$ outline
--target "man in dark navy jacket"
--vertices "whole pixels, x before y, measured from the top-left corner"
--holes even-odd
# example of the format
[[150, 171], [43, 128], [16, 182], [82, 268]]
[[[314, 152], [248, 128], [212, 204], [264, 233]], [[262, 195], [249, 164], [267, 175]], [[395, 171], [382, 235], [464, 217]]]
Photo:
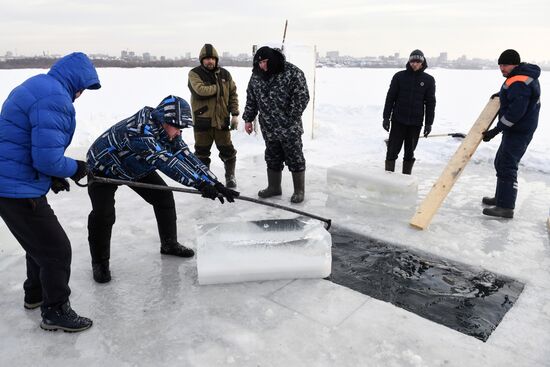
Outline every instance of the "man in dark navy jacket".
[[406, 69], [395, 74], [392, 79], [386, 98], [383, 114], [383, 128], [390, 133], [387, 148], [385, 171], [395, 171], [395, 162], [404, 143], [405, 148], [402, 172], [404, 174], [411, 174], [415, 160], [414, 151], [417, 145], [425, 115], [424, 133], [425, 138], [429, 135], [434, 119], [434, 114], [436, 102], [435, 91], [435, 79], [430, 75], [426, 73], [427, 63], [423, 53], [419, 50], [414, 50], [410, 55]]
[[47, 74], [40, 74], [28, 79], [11, 92], [2, 107], [0, 117], [0, 215], [14, 236], [26, 251], [27, 278], [23, 285], [25, 293], [24, 308], [32, 309], [42, 306], [42, 328], [46, 330], [82, 331], [93, 325], [90, 319], [78, 316], [71, 308], [69, 301], [70, 290], [69, 286], [71, 255], [71, 244], [65, 232], [58, 221], [45, 196], [50, 189], [56, 193], [69, 188], [68, 177], [77, 182], [87, 174], [86, 162], [73, 160], [64, 154], [74, 134], [76, 122], [73, 102], [87, 89], [97, 89], [101, 87], [95, 67], [84, 53], [73, 53], [62, 58], [54, 64]]
[[487, 142], [502, 132], [502, 139], [494, 161], [497, 179], [495, 197], [485, 197], [481, 200], [483, 204], [493, 206], [483, 210], [483, 214], [496, 217], [513, 218], [517, 191], [517, 174], [519, 163], [527, 148], [537, 127], [540, 108], [540, 85], [538, 79], [542, 70], [536, 65], [521, 62], [520, 55], [514, 50], [508, 49], [501, 54], [498, 60], [501, 73], [506, 79], [499, 92], [492, 97], [500, 97], [499, 119], [495, 128], [484, 132], [483, 140]]

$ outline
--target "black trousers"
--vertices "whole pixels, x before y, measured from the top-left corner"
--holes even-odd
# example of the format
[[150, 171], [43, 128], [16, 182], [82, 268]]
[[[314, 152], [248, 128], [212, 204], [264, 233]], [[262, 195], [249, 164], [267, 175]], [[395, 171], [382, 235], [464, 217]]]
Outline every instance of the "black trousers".
[[390, 160], [393, 161], [397, 159], [403, 145], [404, 145], [405, 149], [403, 160], [408, 161], [414, 160], [414, 152], [416, 148], [422, 126], [414, 126], [402, 124], [392, 121], [390, 133], [388, 142], [386, 160]]
[[70, 242], [48, 202], [45, 196], [25, 199], [0, 198], [0, 215], [14, 236], [26, 252], [27, 278], [24, 283], [25, 298], [34, 301], [43, 300], [43, 307], [56, 307], [68, 301], [71, 292], [69, 287], [70, 269], [72, 254]]
[[[112, 229], [116, 219], [115, 208], [115, 193], [119, 185], [95, 182], [88, 186], [88, 192], [92, 206], [92, 210], [89, 215], [88, 220], [89, 243], [92, 263], [100, 263], [110, 259], [110, 245]], [[172, 191], [167, 191], [134, 187], [129, 187], [144, 199], [145, 201], [153, 206], [161, 243], [177, 241], [177, 229], [175, 203]], [[141, 179], [137, 180], [137, 182], [166, 186], [165, 182], [155, 171]]]

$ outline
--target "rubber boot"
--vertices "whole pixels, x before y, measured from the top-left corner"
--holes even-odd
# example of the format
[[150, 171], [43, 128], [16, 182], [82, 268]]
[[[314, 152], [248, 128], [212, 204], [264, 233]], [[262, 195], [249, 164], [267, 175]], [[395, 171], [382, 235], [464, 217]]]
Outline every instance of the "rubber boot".
[[404, 160], [403, 162], [402, 173], [405, 174], [409, 175], [412, 173], [412, 169], [415, 161], [415, 159], [411, 160]]
[[395, 168], [395, 160], [386, 160], [385, 163], [385, 171], [387, 171], [394, 172]]
[[229, 188], [236, 188], [237, 185], [235, 175], [235, 171], [236, 159], [232, 159], [230, 160], [225, 162], [225, 171], [226, 187]]
[[272, 170], [268, 168], [267, 170], [268, 184], [268, 188], [258, 191], [258, 196], [262, 198], [268, 198], [274, 196], [278, 196], [282, 194], [281, 184], [282, 178], [282, 171], [278, 171]]
[[109, 268], [109, 260], [108, 260], [98, 263], [92, 263], [93, 277], [94, 280], [98, 283], [106, 283], [110, 281], [111, 281], [111, 274]]
[[292, 196], [290, 201], [293, 203], [299, 203], [303, 202], [304, 198], [305, 190], [305, 171], [300, 171], [302, 172], [292, 172], [292, 176], [294, 189], [294, 192]]

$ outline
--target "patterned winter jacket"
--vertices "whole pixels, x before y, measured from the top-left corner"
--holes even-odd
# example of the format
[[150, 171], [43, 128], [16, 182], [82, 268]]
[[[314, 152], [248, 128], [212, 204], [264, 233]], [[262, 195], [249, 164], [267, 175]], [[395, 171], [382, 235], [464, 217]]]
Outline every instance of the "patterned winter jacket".
[[51, 186], [51, 177], [69, 177], [76, 173], [77, 167], [76, 161], [64, 155], [66, 149], [71, 142], [76, 126], [75, 111], [73, 103], [77, 92], [86, 89], [96, 89], [101, 88], [98, 75], [93, 64], [85, 54], [76, 52], [62, 58], [53, 65], [47, 74], [39, 74], [28, 79], [11, 92], [2, 107], [0, 118], [0, 197], [15, 198], [35, 198], [46, 194]]
[[[230, 73], [225, 68], [217, 67], [211, 71], [201, 65], [192, 69], [188, 75], [188, 87], [191, 93], [191, 104], [193, 112], [194, 130], [199, 131], [209, 130], [212, 127], [219, 129], [228, 129], [230, 120], [229, 115], [238, 116], [239, 112], [237, 89]], [[217, 50], [211, 45], [207, 44], [201, 50], [199, 57], [200, 61], [207, 57], [214, 57], [217, 61], [218, 57]]]
[[523, 63], [514, 68], [503, 84], [499, 93], [501, 106], [499, 112], [499, 120], [497, 126], [506, 132], [513, 132], [532, 133], [537, 129], [540, 107], [540, 97], [541, 91], [538, 79], [541, 73], [541, 69], [536, 65]]
[[189, 149], [185, 142], [178, 136], [171, 141], [162, 126], [151, 118], [151, 114], [154, 109], [150, 107], [145, 107], [134, 115], [117, 123], [99, 137], [92, 145], [87, 154], [87, 159], [91, 172], [96, 175], [111, 178], [131, 180], [139, 179], [158, 169], [174, 180], [184, 185], [196, 187], [203, 181], [211, 185], [217, 182], [217, 178]]
[[273, 75], [265, 81], [260, 74], [253, 73], [250, 79], [247, 89], [247, 98], [243, 118], [244, 122], [252, 122], [258, 113], [260, 126], [263, 134], [285, 136], [297, 134], [303, 134], [302, 115], [309, 101], [309, 94], [306, 80], [303, 72], [296, 66], [288, 62], [284, 61], [284, 71]]

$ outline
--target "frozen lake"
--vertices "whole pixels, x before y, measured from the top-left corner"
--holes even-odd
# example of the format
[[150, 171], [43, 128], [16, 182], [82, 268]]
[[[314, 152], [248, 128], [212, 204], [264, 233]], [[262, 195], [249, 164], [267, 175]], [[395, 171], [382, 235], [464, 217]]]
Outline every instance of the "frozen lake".
[[[95, 320], [91, 330], [77, 334], [47, 333], [39, 329], [39, 311], [25, 311], [22, 306], [25, 263], [21, 249], [0, 221], [0, 308], [0, 365], [35, 365], [37, 361], [80, 365], [291, 366], [549, 366], [550, 352], [550, 251], [546, 220], [550, 203], [550, 167], [548, 94], [550, 81], [542, 72], [542, 105], [539, 128], [520, 168], [518, 201], [514, 219], [506, 222], [482, 216], [481, 198], [494, 192], [495, 176], [492, 162], [500, 138], [481, 145], [426, 231], [417, 231], [407, 224], [415, 209], [393, 208], [375, 203], [352, 207], [332, 201], [326, 178], [328, 167], [339, 164], [360, 164], [373, 175], [383, 174], [386, 132], [381, 127], [382, 106], [394, 69], [317, 69], [314, 139], [305, 140], [306, 172], [306, 202], [295, 207], [333, 220], [333, 224], [376, 238], [494, 272], [520, 281], [526, 285], [518, 300], [485, 343], [397, 307], [324, 280], [288, 280], [200, 286], [197, 281], [196, 261], [161, 256], [152, 209], [130, 190], [122, 187], [117, 193], [117, 222], [113, 228], [112, 261], [113, 282], [103, 285], [92, 282], [86, 223], [90, 207], [86, 191], [73, 185], [70, 192], [47, 196], [73, 244], [72, 289], [71, 303], [78, 312]], [[68, 155], [83, 159], [87, 146], [109, 126], [147, 105], [155, 105], [169, 93], [188, 98], [187, 68], [177, 69], [98, 69], [103, 88], [98, 91], [86, 91], [76, 104], [78, 126]], [[428, 70], [436, 79], [438, 104], [432, 133], [467, 132], [492, 94], [497, 91], [504, 80], [498, 71]], [[295, 217], [291, 213], [243, 202], [222, 205], [193, 195], [176, 194], [179, 239], [196, 249], [197, 225]], [[256, 192], [266, 184], [262, 138], [245, 134], [241, 128], [232, 134], [237, 151], [237, 188], [246, 196], [256, 197]], [[451, 138], [430, 138], [419, 141], [413, 174], [418, 181], [418, 203], [424, 198], [460, 142]], [[38, 70], [0, 70], [0, 99], [4, 100], [11, 89]], [[243, 111], [250, 68], [229, 68], [236, 82]], [[283, 175], [283, 195], [272, 202], [290, 206], [291, 178], [286, 170]], [[222, 167], [214, 148], [212, 170], [222, 177]], [[193, 145], [192, 130], [182, 134], [188, 144]]]

